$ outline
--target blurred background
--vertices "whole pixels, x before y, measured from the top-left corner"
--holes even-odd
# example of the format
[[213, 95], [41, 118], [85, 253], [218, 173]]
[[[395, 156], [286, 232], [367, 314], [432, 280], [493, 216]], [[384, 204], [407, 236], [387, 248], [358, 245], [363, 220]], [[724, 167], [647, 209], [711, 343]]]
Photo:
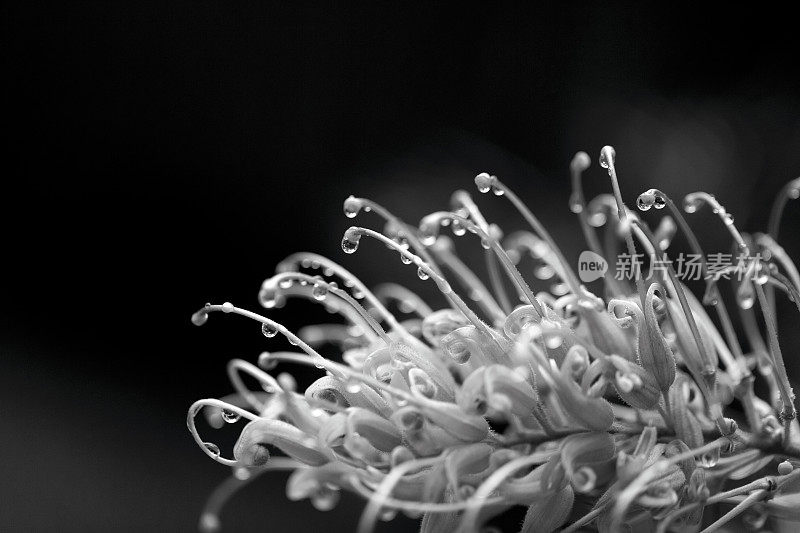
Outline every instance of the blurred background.
[[[277, 262], [293, 251], [316, 251], [337, 260], [369, 284], [397, 280], [442, 306], [432, 287], [381, 246], [368, 242], [352, 257], [341, 253], [341, 234], [352, 223], [341, 214], [342, 200], [351, 194], [372, 198], [410, 222], [449, 205], [450, 192], [461, 187], [474, 193], [473, 176], [483, 170], [497, 175], [529, 203], [573, 261], [584, 248], [578, 224], [568, 209], [568, 165], [575, 151], [586, 150], [595, 162], [586, 177], [587, 196], [609, 191], [608, 177], [595, 161], [603, 144], [615, 145], [623, 193], [630, 206], [641, 191], [656, 186], [676, 198], [698, 189], [714, 192], [744, 231], [764, 231], [772, 199], [783, 183], [800, 174], [800, 98], [793, 18], [772, 6], [700, 8], [695, 4], [621, 7], [580, 2], [540, 5], [373, 2], [359, 7], [333, 2], [95, 2], [45, 3], [29, 1], [2, 6], [3, 103], [2, 269], [0, 328], [0, 531], [192, 531], [208, 493], [229, 473], [198, 450], [185, 427], [185, 411], [195, 399], [228, 394], [225, 365], [232, 356], [254, 360], [262, 350], [284, 346], [262, 337], [256, 324], [234, 316], [214, 316], [204, 328], [193, 327], [188, 318], [205, 302], [230, 301], [257, 311], [257, 290]], [[222, 519], [227, 531], [352, 530], [362, 503], [350, 496], [331, 514], [285, 500], [284, 474], [267, 474], [232, 500]], [[781, 301], [779, 311], [784, 354], [799, 377], [797, 310]], [[327, 320], [327, 314], [299, 300], [269, 314], [291, 327]], [[729, 236], [709, 212], [693, 216], [707, 250], [729, 251]], [[487, 217], [509, 231], [525, 227], [503, 198], [477, 197]], [[787, 206], [781, 244], [800, 259], [800, 205]], [[482, 272], [481, 246], [465, 237], [458, 248]], [[385, 531], [412, 531], [415, 524], [400, 519]], [[380, 220], [367, 213], [356, 222], [381, 230]]]

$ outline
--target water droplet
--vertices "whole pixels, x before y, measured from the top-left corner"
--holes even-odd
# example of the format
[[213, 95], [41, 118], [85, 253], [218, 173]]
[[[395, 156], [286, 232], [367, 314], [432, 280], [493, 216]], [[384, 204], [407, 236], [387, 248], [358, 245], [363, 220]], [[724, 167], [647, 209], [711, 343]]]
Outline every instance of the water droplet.
[[411, 263], [412, 261], [408, 256], [402, 253], [400, 255], [401, 262], [406, 265]]
[[699, 462], [702, 467], [707, 468], [712, 468], [716, 466], [719, 460], [720, 456], [720, 450], [717, 446], [711, 450], [703, 454], [700, 458]]
[[222, 417], [225, 422], [230, 423], [235, 423], [239, 421], [241, 417], [239, 414], [233, 411], [225, 409], [222, 409]]
[[461, 236], [465, 235], [466, 231], [465, 227], [463, 225], [460, 221], [456, 220], [453, 220], [451, 226], [452, 231], [455, 236]]
[[393, 520], [397, 515], [397, 510], [393, 509], [386, 509], [382, 510], [379, 516], [379, 520], [384, 522], [388, 522]]
[[287, 289], [291, 288], [293, 284], [293, 280], [289, 278], [283, 278], [285, 279], [281, 279], [278, 283], [278, 286], [282, 289]]
[[356, 394], [362, 391], [362, 383], [356, 378], [348, 378], [345, 383], [345, 390], [352, 394]]
[[203, 513], [200, 519], [198, 528], [201, 533], [214, 533], [218, 532], [221, 528], [221, 524], [219, 519], [217, 515], [210, 513]]
[[492, 186], [492, 178], [489, 174], [485, 173], [479, 173], [475, 178], [475, 183], [480, 193], [488, 193]]
[[723, 220], [726, 225], [733, 225], [734, 221], [734, 217], [731, 214], [727, 213], [723, 216]]
[[329, 277], [333, 276], [335, 272], [334, 271], [332, 268], [325, 268], [323, 271], [324, 276]]
[[233, 304], [229, 302], [224, 302], [221, 307], [223, 312], [228, 313], [233, 312], [234, 308]]
[[562, 345], [563, 340], [561, 336], [557, 335], [548, 335], [545, 340], [546, 346], [550, 349], [556, 349]]
[[556, 296], [563, 296], [569, 292], [569, 286], [565, 283], [556, 283], [551, 285], [550, 290], [551, 293]]
[[334, 490], [327, 487], [323, 487], [310, 496], [310, 500], [315, 509], [319, 511], [329, 511], [335, 508], [340, 498], [340, 494], [338, 490]]
[[235, 467], [234, 470], [234, 476], [238, 479], [244, 481], [251, 477], [251, 473], [249, 469], [245, 467]]
[[778, 466], [778, 473], [781, 475], [787, 475], [792, 472], [794, 468], [792, 464], [787, 460], [782, 461]]
[[489, 240], [487, 239], [481, 239], [481, 245], [484, 249], [488, 250], [491, 249], [491, 245]]
[[203, 310], [194, 313], [191, 319], [192, 323], [197, 326], [202, 326], [207, 322], [208, 318], [208, 313]]
[[278, 329], [272, 325], [267, 323], [262, 323], [261, 331], [264, 336], [268, 338], [272, 338], [276, 336], [278, 332]]
[[219, 447], [215, 444], [211, 442], [204, 442], [203, 444], [213, 457], [219, 457], [220, 455], [220, 451]]
[[496, 196], [501, 196], [505, 193], [504, 189], [493, 184], [492, 189], [492, 193]]
[[320, 301], [324, 300], [327, 296], [328, 292], [328, 288], [324, 285], [317, 283], [313, 286], [312, 295], [315, 300]]
[[423, 245], [428, 246], [432, 246], [436, 241], [438, 234], [438, 223], [425, 223], [420, 228], [420, 241]]
[[546, 264], [543, 264], [538, 266], [534, 269], [534, 273], [535, 277], [541, 280], [546, 280], [552, 278], [554, 274], [554, 271], [552, 267]]
[[358, 244], [359, 244], [358, 240], [353, 240], [345, 236], [342, 240], [341, 246], [344, 252], [348, 254], [352, 254], [356, 252], [358, 248]]
[[666, 200], [663, 196], [659, 195], [655, 195], [654, 198], [653, 202], [653, 206], [657, 209], [663, 209], [666, 205]]
[[613, 147], [609, 146], [604, 146], [601, 150], [599, 161], [601, 167], [605, 168], [611, 171], [610, 166], [613, 166], [615, 163], [615, 151]]
[[569, 208], [573, 213], [578, 214], [583, 211], [583, 204], [581, 201], [581, 197], [578, 192], [574, 192], [571, 196], [569, 202]]
[[747, 310], [752, 308], [754, 303], [754, 296], [750, 293], [746, 293], [737, 296], [737, 302], [742, 309]]
[[354, 218], [358, 213], [362, 207], [362, 202], [358, 199], [351, 195], [351, 196], [346, 199], [344, 203], [343, 208], [344, 213], [347, 218]]
[[423, 281], [429, 279], [429, 274], [421, 267], [419, 267], [417, 273], [418, 277]]
[[788, 198], [792, 199], [796, 199], [800, 198], [800, 188], [792, 188], [787, 191]]
[[652, 194], [646, 193], [642, 193], [637, 199], [637, 206], [640, 211], [649, 211], [654, 204], [654, 199]]

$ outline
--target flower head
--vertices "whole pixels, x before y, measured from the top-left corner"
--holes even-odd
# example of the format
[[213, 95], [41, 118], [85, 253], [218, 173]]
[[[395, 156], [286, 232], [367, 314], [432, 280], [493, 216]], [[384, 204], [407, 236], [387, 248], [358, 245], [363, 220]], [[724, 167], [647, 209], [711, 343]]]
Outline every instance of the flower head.
[[[669, 209], [655, 231], [625, 206], [617, 182], [615, 149], [604, 146], [599, 163], [608, 171], [613, 191], [585, 203], [581, 182], [591, 158], [581, 151], [570, 165], [573, 189], [569, 208], [577, 215], [591, 252], [610, 262], [621, 244], [632, 254], [642, 250], [651, 268], [636, 267], [633, 284], [606, 271], [598, 296], [582, 283], [554, 240], [528, 207], [494, 175], [482, 172], [474, 180], [479, 192], [507, 198], [531, 228], [508, 235], [487, 221], [466, 191], [453, 194], [452, 210], [428, 214], [415, 228], [366, 198], [348, 197], [343, 212], [349, 219], [371, 211], [384, 219], [385, 232], [351, 226], [341, 240], [343, 252], [354, 255], [368, 241], [379, 241], [443, 294], [448, 306], [434, 310], [408, 289], [391, 283], [372, 290], [333, 260], [311, 253], [291, 254], [262, 286], [258, 297], [269, 318], [228, 304], [203, 306], [191, 319], [202, 326], [212, 312], [234, 313], [257, 321], [267, 340], [282, 334], [298, 351], [261, 353], [257, 366], [238, 359], [227, 367], [235, 393], [225, 398], [198, 401], [189, 409], [188, 426], [194, 438], [209, 457], [234, 469], [232, 481], [214, 494], [201, 520], [201, 529], [218, 529], [220, 504], [237, 487], [269, 469], [293, 469], [286, 491], [292, 501], [307, 498], [321, 511], [334, 507], [343, 489], [368, 499], [359, 527], [363, 533], [399, 512], [421, 519], [422, 531], [477, 531], [493, 517], [516, 505], [528, 507], [521, 531], [575, 530], [586, 525], [615, 531], [657, 525], [662, 530], [700, 527], [705, 507], [738, 495], [747, 496], [740, 505], [749, 507], [792, 487], [800, 452], [793, 442], [795, 409], [775, 325], [775, 288], [800, 305], [800, 275], [777, 241], [777, 222], [786, 199], [797, 198], [797, 179], [781, 192], [768, 234], [742, 235], [725, 209], [707, 193], [689, 194], [683, 208], [690, 213], [709, 204], [742, 252], [743, 279], [734, 287], [749, 352], [745, 352], [721, 297], [721, 276], [711, 276], [704, 258], [700, 264], [706, 291], [698, 301], [666, 260], [673, 236], [680, 229], [702, 260], [702, 248], [679, 209], [663, 192], [651, 188], [636, 199], [640, 211]], [[274, 320], [292, 298], [305, 298], [340, 316], [340, 323], [308, 326], [295, 333]], [[231, 459], [200, 437], [194, 418], [202, 411], [212, 427], [244, 422]], [[457, 237], [472, 234], [485, 252], [490, 278], [487, 285], [458, 257], [446, 227]], [[322, 375], [302, 393], [289, 374], [272, 375], [277, 366], [289, 363], [316, 367]], [[753, 370], [758, 370], [770, 394], [765, 401], [755, 396]], [[341, 358], [329, 359], [316, 350], [325, 343], [340, 348]], [[756, 480], [736, 488], [730, 484], [746, 475]], [[260, 390], [249, 390], [242, 376], [260, 384]], [[715, 528], [739, 513], [720, 517]], [[703, 307], [714, 308], [716, 323]], [[544, 281], [548, 290], [532, 289]]]

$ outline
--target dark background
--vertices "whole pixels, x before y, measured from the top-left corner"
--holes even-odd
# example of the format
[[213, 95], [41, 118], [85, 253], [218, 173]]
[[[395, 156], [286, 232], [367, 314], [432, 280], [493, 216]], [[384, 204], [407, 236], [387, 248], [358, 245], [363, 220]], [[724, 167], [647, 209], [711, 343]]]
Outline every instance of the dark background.
[[[230, 301], [255, 310], [257, 289], [277, 261], [295, 250], [317, 251], [340, 261], [370, 284], [395, 279], [441, 303], [427, 286], [383, 248], [370, 243], [352, 257], [340, 252], [341, 233], [351, 223], [341, 215], [341, 202], [349, 193], [373, 198], [410, 221], [447, 206], [450, 192], [462, 186], [473, 192], [472, 176], [487, 169], [515, 188], [549, 226], [572, 260], [583, 247], [576, 221], [568, 214], [568, 163], [576, 150], [585, 150], [595, 159], [604, 144], [614, 145], [626, 200], [655, 185], [677, 198], [696, 189], [714, 191], [744, 230], [763, 230], [771, 200], [782, 184], [800, 173], [800, 95], [797, 82], [797, 38], [792, 15], [765, 4], [742, 9], [726, 5], [700, 12], [694, 4], [621, 8], [580, 3], [520, 7], [509, 4], [372, 3], [359, 7], [340, 3], [188, 2], [11, 3], [2, 8], [3, 102], [2, 266], [0, 329], [0, 529], [26, 531], [192, 530], [207, 493], [228, 473], [197, 450], [184, 425], [185, 409], [196, 399], [229, 393], [223, 369], [229, 357], [253, 358], [270, 344], [244, 318], [215, 316], [202, 330], [190, 325], [189, 315], [206, 301]], [[286, 502], [283, 476], [275, 473], [257, 482], [234, 500], [223, 517], [228, 530], [352, 529], [361, 503], [349, 497], [335, 513], [319, 514], [306, 502]], [[270, 314], [292, 327], [326, 319], [312, 304], [297, 302]], [[695, 216], [706, 248], [728, 251], [729, 242], [721, 225], [707, 213]], [[503, 199], [477, 198], [488, 216], [510, 230], [524, 227]], [[782, 302], [780, 309], [785, 356], [796, 357], [797, 311]], [[782, 232], [787, 251], [800, 258], [797, 205], [789, 205]], [[589, 196], [609, 190], [606, 175], [595, 165], [586, 178]], [[459, 244], [468, 257], [479, 257], [475, 241]], [[358, 222], [381, 229], [378, 219], [365, 214]], [[410, 522], [397, 522], [395, 530], [410, 529]]]

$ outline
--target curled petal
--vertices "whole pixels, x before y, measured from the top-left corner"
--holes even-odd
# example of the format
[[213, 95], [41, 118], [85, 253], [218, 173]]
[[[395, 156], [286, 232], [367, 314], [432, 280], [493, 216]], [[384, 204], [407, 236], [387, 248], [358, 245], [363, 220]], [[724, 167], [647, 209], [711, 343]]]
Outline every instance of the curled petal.
[[637, 409], [652, 409], [657, 405], [660, 397], [660, 392], [656, 381], [652, 374], [637, 364], [628, 361], [618, 356], [613, 355], [608, 357], [614, 369], [613, 381], [618, 394], [627, 403]]
[[608, 429], [613, 424], [614, 414], [610, 404], [605, 399], [588, 397], [574, 381], [563, 379], [559, 374], [552, 374], [553, 389], [565, 411], [574, 419], [590, 430], [603, 431]]
[[390, 421], [368, 410], [356, 408], [352, 408], [348, 411], [347, 422], [347, 429], [348, 435], [355, 433], [360, 435], [381, 451], [389, 452], [397, 446], [401, 444], [402, 438], [400, 433], [395, 425]]
[[507, 367], [500, 365], [490, 365], [486, 370], [484, 375], [486, 395], [490, 406], [499, 411], [513, 414], [521, 417], [525, 417], [531, 414], [538, 404], [538, 396], [532, 386], [522, 375]]
[[263, 466], [269, 459], [268, 445], [273, 445], [288, 455], [308, 465], [317, 466], [327, 463], [330, 458], [324, 449], [320, 447], [316, 440], [297, 428], [287, 423], [277, 420], [258, 419], [247, 424], [241, 434], [234, 447], [234, 456], [238, 461], [247, 466]]
[[525, 327], [531, 324], [539, 322], [542, 318], [532, 305], [522, 305], [513, 310], [507, 317], [503, 325], [503, 331], [509, 338], [514, 339], [520, 334]]
[[464, 381], [456, 394], [456, 403], [463, 411], [469, 414], [482, 415], [486, 413], [487, 407], [486, 392], [484, 375], [487, 367], [480, 367], [471, 373]]
[[420, 395], [414, 395], [420, 403], [420, 409], [428, 420], [464, 442], [478, 442], [487, 436], [489, 429], [488, 423], [483, 417], [466, 413], [453, 403], [428, 399]]
[[489, 459], [493, 449], [487, 444], [479, 443], [463, 446], [452, 451], [445, 460], [444, 464], [446, 476], [451, 487], [454, 490], [458, 489], [459, 483], [464, 477], [484, 471], [489, 465]]
[[702, 433], [702, 427], [694, 414], [688, 407], [686, 398], [685, 389], [688, 385], [684, 379], [676, 380], [668, 392], [670, 416], [677, 436], [688, 445], [690, 449], [698, 448], [704, 444], [704, 439]]
[[576, 310], [588, 327], [595, 345], [603, 352], [607, 354], [617, 354], [631, 361], [635, 359], [635, 352], [629, 337], [609, 314], [598, 309], [594, 302], [582, 301], [576, 308]]
[[319, 441], [327, 447], [334, 448], [342, 445], [347, 432], [347, 415], [344, 413], [335, 413], [324, 422], [321, 426], [318, 435]]
[[467, 319], [461, 314], [451, 309], [445, 309], [431, 313], [423, 319], [422, 328], [423, 335], [432, 345], [439, 345], [440, 341], [442, 337], [463, 326], [469, 325]]
[[528, 508], [520, 533], [549, 533], [558, 529], [567, 519], [571, 513], [574, 501], [574, 492], [571, 486], [568, 485], [561, 490], [551, 495], [536, 501]]
[[581, 466], [607, 462], [614, 459], [616, 449], [613, 437], [608, 432], [588, 432], [567, 436], [561, 446], [561, 459], [567, 474], [571, 476]]

